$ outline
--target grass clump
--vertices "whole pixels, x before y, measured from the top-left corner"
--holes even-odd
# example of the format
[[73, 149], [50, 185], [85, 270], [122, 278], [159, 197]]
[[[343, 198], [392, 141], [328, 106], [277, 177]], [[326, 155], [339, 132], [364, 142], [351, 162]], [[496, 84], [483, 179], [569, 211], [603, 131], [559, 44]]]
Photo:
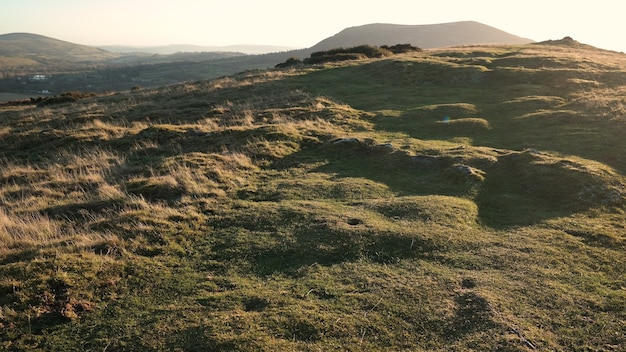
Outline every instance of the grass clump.
[[463, 136], [472, 135], [479, 132], [485, 131], [491, 129], [488, 121], [482, 118], [461, 118], [459, 119], [446, 119], [439, 121], [435, 122], [439, 130], [444, 133], [448, 133], [459, 136]]

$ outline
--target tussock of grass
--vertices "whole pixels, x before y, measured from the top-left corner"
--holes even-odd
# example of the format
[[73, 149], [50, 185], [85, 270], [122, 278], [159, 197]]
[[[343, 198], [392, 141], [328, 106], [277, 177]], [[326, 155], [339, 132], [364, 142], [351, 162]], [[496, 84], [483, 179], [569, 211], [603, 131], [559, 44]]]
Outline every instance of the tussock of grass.
[[565, 104], [565, 100], [561, 97], [557, 96], [524, 96], [508, 101], [503, 102], [503, 104], [511, 105], [515, 105], [515, 109], [524, 109], [531, 108], [540, 109], [555, 108], [561, 106]]
[[561, 123], [566, 122], [563, 120], [569, 120], [580, 119], [580, 115], [577, 111], [569, 110], [540, 110], [534, 112], [517, 117], [516, 119], [544, 119], [544, 121], [550, 121], [554, 123]]
[[482, 131], [489, 130], [490, 126], [488, 121], [482, 118], [461, 118], [459, 119], [455, 119], [439, 121], [435, 122], [440, 130], [450, 133], [453, 133], [459, 135], [471, 135], [474, 133]]
[[470, 117], [474, 115], [478, 112], [478, 108], [474, 105], [469, 103], [451, 103], [447, 104], [433, 104], [424, 106], [414, 109], [414, 110], [419, 117], [426, 116], [430, 118], [441, 119], [447, 117], [455, 119], [459, 118]]
[[[179, 198], [187, 192], [183, 184], [181, 184], [174, 176], [168, 175], [161, 176], [146, 178], [138, 178], [129, 180], [126, 185], [127, 191], [133, 194], [139, 195], [153, 201], [175, 200]], [[193, 182], [194, 184], [202, 180], [194, 180], [192, 175], [190, 180], [188, 177], [187, 180]]]
[[56, 242], [64, 236], [62, 227], [56, 222], [44, 216], [37, 214], [28, 214], [14, 215], [1, 212], [0, 217], [1, 222], [0, 235], [4, 249], [18, 247], [27, 248], [32, 246], [49, 245]]

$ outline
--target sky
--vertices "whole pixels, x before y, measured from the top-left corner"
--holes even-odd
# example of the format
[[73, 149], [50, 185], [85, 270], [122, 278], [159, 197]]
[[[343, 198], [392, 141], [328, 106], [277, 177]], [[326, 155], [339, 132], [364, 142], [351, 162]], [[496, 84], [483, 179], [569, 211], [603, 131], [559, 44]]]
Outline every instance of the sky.
[[125, 45], [148, 46], [175, 44], [213, 45], [218, 46], [246, 44], [272, 45], [307, 48], [346, 28], [373, 23], [387, 23], [413, 25], [442, 23], [471, 20], [495, 27], [506, 32], [536, 41], [560, 39], [569, 36], [580, 42], [605, 49], [626, 52], [626, 23], [623, 10], [624, 6], [620, 0], [571, 1], [553, 0], [519, 0], [514, 2], [499, 0], [433, 0], [429, 1], [393, 0], [366, 1], [318, 0], [305, 1], [283, 0], [38, 0], [0, 0], [0, 34], [23, 32], [38, 34], [83, 45]]

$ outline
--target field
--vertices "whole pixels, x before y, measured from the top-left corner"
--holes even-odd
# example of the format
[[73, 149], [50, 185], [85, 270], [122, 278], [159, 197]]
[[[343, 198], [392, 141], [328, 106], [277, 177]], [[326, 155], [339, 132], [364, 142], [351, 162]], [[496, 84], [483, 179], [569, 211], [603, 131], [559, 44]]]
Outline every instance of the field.
[[0, 93], [0, 103], [15, 101], [27, 100], [31, 97], [30, 95], [15, 93]]
[[[189, 81], [199, 81], [221, 77], [245, 70], [264, 69], [271, 67], [279, 60], [281, 54], [265, 55], [237, 56], [241, 54], [231, 53], [189, 53], [186, 54], [149, 57], [135, 57], [131, 56], [106, 63], [96, 64], [86, 67], [71, 63], [63, 67], [48, 70], [38, 66], [22, 71], [19, 79], [12, 76], [0, 80], [0, 102], [9, 101], [3, 92], [16, 93], [27, 98], [35, 98], [52, 94], [56, 95], [71, 91], [93, 92], [101, 94], [125, 91], [138, 87], [153, 88]], [[45, 80], [34, 80], [30, 79], [34, 74], [52, 71]], [[43, 95], [43, 91], [51, 92]]]
[[186, 350], [295, 351], [474, 351], [499, 350], [617, 351], [626, 349], [626, 142], [626, 56], [567, 41], [517, 46], [471, 46], [320, 65], [246, 72], [205, 81], [101, 95], [55, 106], [0, 106], [0, 347], [6, 350], [75, 351]]

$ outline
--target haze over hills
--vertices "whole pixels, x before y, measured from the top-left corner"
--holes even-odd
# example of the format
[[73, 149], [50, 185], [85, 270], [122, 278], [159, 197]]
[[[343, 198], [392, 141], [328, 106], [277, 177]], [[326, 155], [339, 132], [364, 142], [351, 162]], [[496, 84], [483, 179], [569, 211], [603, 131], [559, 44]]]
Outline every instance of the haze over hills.
[[282, 46], [260, 45], [201, 46], [184, 44], [148, 47], [130, 46], [100, 46], [100, 48], [117, 53], [153, 53], [165, 55], [181, 52], [219, 51], [223, 52], [234, 51], [253, 55], [283, 52], [298, 50], [303, 50], [307, 53], [321, 50], [325, 50], [342, 47], [350, 47], [364, 44], [373, 45], [393, 45], [401, 43], [411, 44], [424, 49], [473, 44], [524, 44], [533, 42], [533, 40], [513, 35], [493, 27], [473, 21], [458, 22], [422, 25], [405, 25], [376, 23], [347, 28], [333, 36], [324, 39], [312, 47], [303, 49]]
[[99, 46], [99, 48], [109, 51], [123, 54], [138, 53], [142, 53], [166, 55], [178, 53], [209, 52], [241, 52], [249, 55], [288, 51], [299, 49], [294, 47], [266, 45], [240, 45], [218, 46], [205, 46], [186, 44], [171, 44], [173, 45], [159, 46], [123, 46], [117, 45]]

